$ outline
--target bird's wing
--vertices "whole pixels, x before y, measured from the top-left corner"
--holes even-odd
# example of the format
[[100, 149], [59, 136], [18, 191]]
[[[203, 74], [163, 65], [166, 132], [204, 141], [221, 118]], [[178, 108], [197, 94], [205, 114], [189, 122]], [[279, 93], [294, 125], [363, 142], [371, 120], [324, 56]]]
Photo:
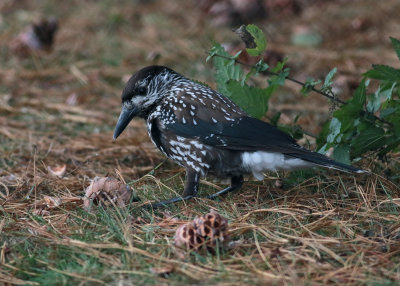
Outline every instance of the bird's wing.
[[265, 122], [248, 116], [237, 118], [233, 121], [224, 121], [212, 123], [201, 120], [196, 120], [196, 125], [187, 122], [184, 125], [180, 120], [165, 127], [180, 136], [188, 138], [194, 138], [205, 144], [225, 149], [251, 152], [252, 151], [261, 151], [282, 153], [290, 157], [300, 159], [317, 165], [346, 171], [357, 172], [361, 172], [361, 170], [349, 165], [334, 161], [323, 155], [315, 152], [310, 151], [298, 145], [292, 137], [273, 126]]
[[229, 99], [225, 97], [221, 94], [205, 86], [195, 83], [189, 86], [178, 86], [176, 94], [175, 92], [163, 102], [161, 109], [172, 120], [167, 120], [166, 128], [181, 136], [191, 138], [197, 138], [203, 143], [209, 145], [233, 150], [250, 151], [262, 150], [272, 152], [289, 153], [301, 148], [292, 137], [273, 126], [265, 122], [248, 116], [242, 109]]
[[226, 149], [245, 151], [251, 151], [262, 150], [272, 152], [286, 152], [295, 147], [300, 147], [292, 137], [269, 124], [260, 120], [248, 116], [244, 116], [231, 121], [225, 120], [223, 121], [209, 122], [196, 118], [195, 125], [190, 119], [183, 122], [179, 120], [172, 124], [165, 126], [171, 131], [181, 136], [188, 138], [196, 138], [205, 144]]
[[233, 102], [219, 93], [207, 87], [197, 84], [192, 84], [191, 87], [183, 86], [178, 88], [176, 93], [166, 99], [162, 108], [166, 114], [170, 114], [171, 118], [165, 122], [165, 128], [178, 135], [183, 137], [196, 139], [204, 144], [224, 149], [234, 150], [247, 152], [260, 151], [281, 153], [294, 158], [298, 158], [317, 165], [348, 171], [356, 172], [361, 170], [354, 167], [334, 161], [321, 154], [307, 150], [296, 143], [292, 137], [273, 126], [260, 120], [250, 117]]

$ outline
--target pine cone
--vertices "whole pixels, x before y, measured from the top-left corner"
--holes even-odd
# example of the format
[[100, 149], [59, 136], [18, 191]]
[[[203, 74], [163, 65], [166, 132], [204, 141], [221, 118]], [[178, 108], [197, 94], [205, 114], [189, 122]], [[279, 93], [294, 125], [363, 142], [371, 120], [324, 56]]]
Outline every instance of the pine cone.
[[225, 245], [228, 240], [228, 220], [212, 209], [210, 212], [203, 216], [197, 218], [192, 221], [181, 226], [177, 230], [174, 239], [177, 247], [187, 250], [193, 249], [197, 251], [205, 249], [213, 253], [218, 241], [219, 246]]

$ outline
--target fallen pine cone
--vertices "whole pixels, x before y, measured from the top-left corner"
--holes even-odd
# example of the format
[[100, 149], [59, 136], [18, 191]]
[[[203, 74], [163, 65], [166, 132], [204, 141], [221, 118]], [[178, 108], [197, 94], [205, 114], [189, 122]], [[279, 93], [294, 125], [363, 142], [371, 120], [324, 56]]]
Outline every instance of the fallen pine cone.
[[203, 216], [197, 218], [190, 222], [179, 227], [176, 232], [174, 238], [175, 246], [181, 249], [188, 250], [192, 249], [197, 251], [204, 249], [212, 253], [217, 245], [221, 246], [226, 244], [229, 240], [228, 231], [228, 220], [212, 209], [210, 212]]
[[132, 201], [138, 201], [138, 199], [131, 187], [116, 179], [111, 177], [96, 177], [86, 189], [85, 192], [85, 196], [83, 199], [84, 203], [84, 207], [86, 211], [90, 211], [91, 205], [98, 205], [109, 206], [113, 204], [119, 207], [124, 207]]

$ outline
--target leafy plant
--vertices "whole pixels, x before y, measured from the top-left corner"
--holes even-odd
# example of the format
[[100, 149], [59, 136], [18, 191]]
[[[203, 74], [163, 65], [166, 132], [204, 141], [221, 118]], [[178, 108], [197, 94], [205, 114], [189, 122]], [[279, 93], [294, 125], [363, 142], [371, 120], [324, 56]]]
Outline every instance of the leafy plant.
[[[344, 162], [350, 162], [351, 159], [355, 159], [360, 157], [368, 151], [372, 151], [382, 157], [389, 152], [399, 150], [400, 140], [400, 103], [399, 96], [400, 70], [389, 66], [381, 65], [373, 65], [373, 68], [365, 73], [362, 81], [350, 100], [333, 113], [333, 117], [331, 121], [325, 125], [326, 130], [320, 135], [319, 142], [319, 147], [322, 152], [331, 147], [335, 147], [334, 157]], [[368, 92], [368, 87], [370, 79], [375, 80], [379, 80], [379, 85], [373, 93]], [[391, 37], [393, 46], [400, 60], [400, 41]]]
[[284, 62], [273, 69], [276, 74], [270, 77], [268, 81], [269, 86], [265, 88], [256, 87], [248, 84], [248, 80], [251, 76], [255, 76], [267, 70], [269, 67], [266, 63], [261, 60], [255, 65], [251, 67], [250, 71], [245, 73], [241, 66], [237, 63], [237, 59], [240, 54], [240, 52], [233, 56], [230, 56], [220, 44], [216, 43], [211, 49], [208, 59], [213, 58], [213, 63], [216, 69], [216, 81], [218, 90], [226, 96], [230, 98], [252, 116], [260, 119], [268, 111], [268, 102], [269, 98], [276, 89], [284, 83], [285, 78], [288, 74], [288, 70], [284, 68]]
[[[317, 147], [320, 153], [325, 153], [329, 148], [334, 147], [333, 157], [337, 160], [348, 164], [353, 160], [357, 160], [369, 151], [375, 153], [382, 157], [392, 151], [398, 151], [400, 142], [400, 103], [399, 96], [400, 70], [389, 66], [377, 65], [363, 75], [363, 79], [351, 98], [346, 102], [339, 100], [332, 90], [333, 80], [337, 70], [333, 68], [326, 76], [323, 82], [319, 80], [309, 79], [304, 83], [289, 77], [289, 69], [285, 67], [286, 60], [280, 63], [275, 67], [270, 67], [261, 59], [254, 65], [248, 65], [237, 60], [243, 51], [241, 51], [232, 57], [220, 44], [215, 43], [211, 49], [207, 60], [213, 59], [213, 64], [216, 70], [215, 77], [218, 90], [225, 95], [230, 98], [252, 116], [259, 118], [263, 117], [267, 111], [269, 99], [279, 86], [283, 85], [288, 79], [301, 85], [301, 93], [305, 95], [312, 91], [320, 94], [341, 105], [333, 114], [331, 119], [324, 124], [323, 131], [317, 137]], [[246, 51], [250, 56], [259, 56], [266, 50], [267, 42], [264, 35], [256, 25], [247, 25], [244, 30], [241, 26], [241, 37], [247, 45]], [[268, 86], [264, 88], [252, 86], [248, 82], [252, 76], [268, 75]], [[299, 140], [303, 135], [302, 128], [294, 124], [290, 126], [278, 126]], [[391, 37], [392, 44], [400, 60], [400, 41]], [[378, 80], [379, 84], [376, 90], [372, 93], [367, 90], [371, 80]], [[277, 125], [281, 113], [277, 113], [271, 120], [272, 124]], [[247, 66], [249, 71], [245, 72], [242, 66]]]

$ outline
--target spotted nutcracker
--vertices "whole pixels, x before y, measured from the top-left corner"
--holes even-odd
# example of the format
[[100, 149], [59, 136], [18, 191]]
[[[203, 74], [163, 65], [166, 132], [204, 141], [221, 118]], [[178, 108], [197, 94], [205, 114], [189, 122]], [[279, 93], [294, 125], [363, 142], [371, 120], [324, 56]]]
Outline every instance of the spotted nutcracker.
[[152, 141], [162, 153], [186, 169], [186, 181], [182, 197], [175, 198], [152, 205], [156, 207], [183, 200], [189, 199], [197, 195], [200, 177], [208, 174], [221, 178], [230, 178], [231, 186], [209, 197], [212, 198], [236, 190], [243, 186], [243, 174], [252, 174], [256, 179], [262, 180], [264, 171], [290, 170], [315, 166], [360, 173], [365, 172], [355, 167], [334, 161], [323, 155], [306, 149], [297, 144], [292, 137], [267, 123], [251, 117], [232, 101], [215, 90], [186, 78], [169, 68], [161, 66], [148, 66], [135, 73], [129, 80], [122, 94], [122, 109], [114, 133], [114, 140], [118, 137], [134, 117], [138, 116], [146, 120], [148, 133]]

